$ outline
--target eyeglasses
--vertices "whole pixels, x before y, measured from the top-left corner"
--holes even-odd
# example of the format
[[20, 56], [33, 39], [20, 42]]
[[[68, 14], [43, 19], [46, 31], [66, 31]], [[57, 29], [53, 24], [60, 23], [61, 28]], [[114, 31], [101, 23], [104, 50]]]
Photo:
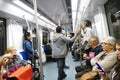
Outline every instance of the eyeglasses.
[[112, 44], [104, 42], [100, 43], [103, 45], [112, 45]]

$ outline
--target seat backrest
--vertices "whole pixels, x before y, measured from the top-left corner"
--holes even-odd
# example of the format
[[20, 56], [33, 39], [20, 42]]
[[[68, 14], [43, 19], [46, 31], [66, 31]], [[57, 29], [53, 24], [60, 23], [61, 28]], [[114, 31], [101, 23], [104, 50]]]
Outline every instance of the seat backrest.
[[26, 52], [24, 51], [20, 52], [20, 53], [22, 56], [24, 60], [28, 60], [28, 57]]

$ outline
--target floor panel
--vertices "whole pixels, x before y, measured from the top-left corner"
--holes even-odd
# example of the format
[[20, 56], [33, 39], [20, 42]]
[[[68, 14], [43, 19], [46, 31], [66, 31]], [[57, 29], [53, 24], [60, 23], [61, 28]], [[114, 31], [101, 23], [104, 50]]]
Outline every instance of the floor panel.
[[[45, 75], [44, 80], [57, 80], [58, 73], [57, 70], [57, 66], [56, 62], [48, 62], [44, 64], [43, 67], [44, 77]], [[73, 62], [73, 60], [71, 55], [70, 52], [66, 58], [66, 64], [71, 67], [69, 69], [65, 69], [65, 74], [66, 72], [67, 76], [64, 80], [75, 80], [75, 72], [76, 74], [75, 70], [75, 66], [80, 65], [80, 61], [76, 62]]]

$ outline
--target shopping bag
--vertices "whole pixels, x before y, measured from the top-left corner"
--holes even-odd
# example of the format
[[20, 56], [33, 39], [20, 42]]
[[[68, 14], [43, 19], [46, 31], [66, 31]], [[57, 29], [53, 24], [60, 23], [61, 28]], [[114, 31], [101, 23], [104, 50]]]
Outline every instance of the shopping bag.
[[11, 74], [21, 67], [19, 64], [17, 65], [16, 65], [9, 69], [9, 74]]
[[41, 51], [42, 63], [45, 63], [46, 61], [46, 56], [44, 51], [42, 47], [41, 50]]
[[90, 58], [93, 58], [95, 54], [95, 52], [90, 52], [89, 55]]
[[33, 74], [32, 67], [29, 65], [25, 66], [26, 67], [23, 66], [21, 67], [9, 76], [9, 78], [17, 78], [19, 80], [31, 80], [33, 76]]

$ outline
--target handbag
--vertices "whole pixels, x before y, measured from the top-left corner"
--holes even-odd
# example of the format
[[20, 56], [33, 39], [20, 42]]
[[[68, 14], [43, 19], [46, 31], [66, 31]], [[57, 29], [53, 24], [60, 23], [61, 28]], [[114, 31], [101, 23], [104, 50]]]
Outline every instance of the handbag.
[[79, 78], [76, 80], [95, 80], [96, 77], [98, 73], [96, 72], [98, 71], [92, 71], [88, 72], [84, 74]]
[[21, 65], [19, 64], [9, 69], [9, 74], [11, 74], [21, 67]]

